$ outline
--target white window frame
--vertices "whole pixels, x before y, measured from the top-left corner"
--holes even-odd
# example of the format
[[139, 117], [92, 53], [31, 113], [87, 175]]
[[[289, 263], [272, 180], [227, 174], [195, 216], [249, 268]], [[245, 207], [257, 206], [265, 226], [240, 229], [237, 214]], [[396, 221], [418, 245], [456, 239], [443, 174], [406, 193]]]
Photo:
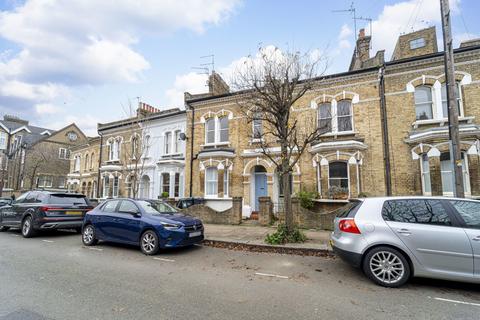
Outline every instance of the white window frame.
[[328, 184], [328, 188], [329, 190], [331, 186], [330, 181], [331, 179], [335, 180], [339, 180], [344, 179], [346, 178], [331, 178], [330, 175], [330, 167], [331, 163], [340, 162], [344, 163], [346, 164], [347, 172], [347, 181], [348, 197], [350, 197], [351, 188], [350, 183], [351, 182], [350, 175], [350, 167], [348, 161], [337, 160], [329, 162], [327, 173], [328, 173], [327, 178]]
[[223, 187], [224, 197], [229, 197], [229, 185], [230, 175], [229, 170], [227, 167], [224, 171], [223, 183]]
[[7, 133], [6, 133], [2, 131], [0, 133], [0, 150], [6, 150], [7, 146], [7, 142], [8, 138]]
[[262, 119], [257, 117], [257, 114], [261, 114], [259, 113], [254, 113], [254, 117], [252, 123], [252, 139], [257, 140], [262, 139], [263, 135], [263, 121]]
[[[320, 116], [320, 105], [330, 104], [331, 111], [330, 115], [331, 123], [331, 131], [324, 133], [325, 134], [349, 134], [354, 133], [354, 122], [353, 105], [353, 101], [349, 99], [343, 99], [338, 101], [333, 100], [329, 103], [323, 103], [318, 106], [316, 111], [317, 115], [317, 128], [321, 119]], [[339, 116], [337, 110], [338, 102], [347, 100], [350, 104], [350, 112], [349, 116]], [[349, 117], [351, 124], [351, 130], [339, 131], [338, 126], [338, 117]]]
[[[205, 197], [218, 197], [218, 168], [216, 167], [209, 167], [205, 168], [205, 176], [204, 181], [205, 179], [204, 191]], [[215, 173], [215, 175], [216, 179], [210, 180], [208, 180], [208, 171], [216, 172]], [[214, 185], [214, 191], [215, 192], [211, 193], [206, 192], [209, 190], [208, 185], [209, 183], [213, 185]]]
[[112, 189], [112, 197], [114, 198], [118, 198], [119, 194], [119, 190], [120, 180], [118, 176], [116, 176], [113, 178]]
[[164, 153], [165, 155], [169, 155], [172, 154], [172, 132], [170, 131], [168, 131], [164, 133]]
[[[469, 169], [468, 156], [466, 152], [462, 152], [463, 157], [462, 162], [462, 175], [464, 186], [464, 192], [466, 196], [471, 196], [471, 183], [469, 173]], [[453, 168], [450, 169], [453, 169], [448, 171], [442, 170], [440, 165], [441, 174], [440, 176], [442, 184], [442, 192], [443, 196], [453, 196], [454, 194], [453, 190], [451, 191], [453, 192], [445, 192], [443, 189], [443, 178], [442, 173], [450, 173], [450, 176], [453, 181], [453, 177], [454, 173]], [[455, 187], [452, 181], [452, 187], [454, 188]], [[450, 161], [452, 160], [447, 160]]]
[[[421, 178], [422, 188], [422, 194], [426, 196], [430, 196], [432, 195], [431, 188], [431, 179], [429, 163], [428, 155], [424, 154], [422, 154], [419, 159], [420, 163]], [[430, 183], [430, 192], [426, 191], [426, 185], [425, 178], [428, 176]], [[426, 160], [427, 164], [428, 171], [425, 171], [424, 167], [424, 163]]]
[[425, 38], [421, 37], [409, 41], [409, 44], [410, 50], [413, 50], [425, 47], [426, 46], [426, 42]]
[[180, 152], [180, 143], [181, 145], [180, 136], [181, 130], [175, 130], [173, 135], [174, 141], [173, 146], [174, 144], [174, 152], [175, 154], [179, 154]]
[[75, 155], [74, 160], [74, 172], [80, 172], [81, 166], [81, 156], [79, 155]]
[[59, 159], [67, 159], [66, 157], [66, 153], [67, 149], [63, 148], [59, 148]]
[[[436, 103], [438, 99], [437, 97], [435, 85], [429, 85], [423, 84], [416, 87], [415, 86], [414, 99], [414, 100], [415, 121], [430, 121], [438, 118], [438, 104]], [[430, 104], [431, 111], [432, 117], [431, 119], [417, 119], [417, 105], [424, 105], [426, 104]], [[417, 102], [415, 98], [415, 94], [418, 88], [422, 88], [422, 87], [431, 89], [430, 90], [430, 92], [431, 100], [426, 102]]]
[[[459, 112], [458, 116], [461, 118], [464, 117], [463, 95], [463, 91], [462, 86], [460, 81], [456, 81], [456, 88], [458, 93], [458, 97], [455, 99], [457, 103]], [[439, 113], [438, 119], [448, 119], [448, 108], [447, 110], [447, 114], [443, 114], [443, 103], [448, 101], [447, 100], [443, 100], [442, 93], [442, 89], [444, 86], [446, 91], [447, 90], [446, 85], [446, 83], [441, 83], [438, 89], [437, 87], [437, 90], [441, 93], [438, 95], [440, 103], [439, 101], [439, 107], [437, 107], [437, 113]], [[445, 91], [445, 96], [446, 98], [447, 94]]]
[[103, 198], [108, 198], [110, 189], [110, 178], [108, 176], [104, 176], [102, 180], [102, 194]]
[[[228, 116], [218, 117], [217, 116], [210, 118], [206, 119], [204, 127], [205, 135], [205, 145], [227, 145], [229, 144], [230, 132], [230, 125]], [[226, 141], [222, 141], [220, 140], [222, 128], [221, 130], [220, 125], [220, 119], [221, 119], [223, 118], [227, 119], [227, 139]], [[214, 133], [214, 141], [209, 143], [208, 138], [208, 133], [210, 132], [213, 131]], [[208, 125], [209, 121], [213, 121], [213, 130], [208, 130]]]
[[[181, 184], [181, 180], [180, 182], [181, 176], [179, 172], [175, 172], [174, 175], [173, 192], [173, 197], [175, 198], [180, 197], [181, 191], [180, 193]], [[178, 192], [176, 192], [176, 188], [178, 187]]]
[[[161, 175], [161, 195], [164, 193], [162, 192], [166, 192], [169, 194], [169, 198], [171, 195], [170, 191], [171, 183], [171, 177], [169, 172], [162, 172]], [[164, 189], [166, 185], [168, 186], [168, 190], [166, 191]], [[169, 184], [165, 184], [165, 179], [168, 183]]]

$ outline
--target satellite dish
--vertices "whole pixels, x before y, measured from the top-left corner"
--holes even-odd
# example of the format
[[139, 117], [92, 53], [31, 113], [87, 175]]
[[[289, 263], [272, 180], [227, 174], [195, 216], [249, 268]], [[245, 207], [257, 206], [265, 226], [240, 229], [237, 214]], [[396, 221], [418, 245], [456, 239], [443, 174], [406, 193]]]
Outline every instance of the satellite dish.
[[182, 131], [179, 135], [179, 139], [183, 141], [187, 140], [187, 137], [185, 133], [183, 132]]

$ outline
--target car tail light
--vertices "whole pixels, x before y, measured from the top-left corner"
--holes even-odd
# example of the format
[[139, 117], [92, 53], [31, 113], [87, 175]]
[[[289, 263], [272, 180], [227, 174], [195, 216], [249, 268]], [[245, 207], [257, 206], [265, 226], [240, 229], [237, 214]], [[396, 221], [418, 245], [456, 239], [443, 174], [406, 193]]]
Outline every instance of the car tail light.
[[344, 219], [339, 221], [339, 228], [342, 232], [358, 234], [362, 234], [361, 233], [356, 224], [354, 220], [355, 219]]
[[46, 212], [49, 211], [56, 211], [62, 208], [54, 207], [43, 206], [42, 208], [41, 206], [41, 210]]

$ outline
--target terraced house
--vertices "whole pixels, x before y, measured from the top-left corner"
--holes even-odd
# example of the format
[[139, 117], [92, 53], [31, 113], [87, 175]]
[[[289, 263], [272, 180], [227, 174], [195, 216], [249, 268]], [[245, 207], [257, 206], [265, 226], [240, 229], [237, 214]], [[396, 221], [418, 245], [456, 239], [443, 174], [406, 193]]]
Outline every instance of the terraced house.
[[[296, 166], [292, 176], [293, 191], [297, 193], [302, 190], [319, 192], [318, 202], [327, 204], [341, 202], [348, 198], [363, 196], [398, 195], [452, 195], [452, 166], [449, 160], [449, 152], [443, 53], [438, 51], [436, 31], [434, 27], [401, 36], [390, 61], [386, 62], [383, 50], [370, 57], [370, 37], [360, 31], [348, 72], [323, 76], [316, 78], [316, 86], [297, 102], [293, 111], [299, 114], [299, 119], [317, 119], [317, 124], [330, 129], [319, 140], [312, 144]], [[264, 127], [260, 120], [248, 125], [238, 103], [242, 98], [242, 92], [232, 92], [218, 74], [214, 73], [209, 78], [209, 92], [201, 95], [185, 95], [189, 128], [186, 167], [186, 194], [206, 198], [208, 206], [220, 211], [232, 206], [232, 197], [242, 197], [244, 216], [259, 209], [259, 197], [268, 195], [276, 203], [281, 203], [282, 189], [274, 165], [261, 154], [254, 133]], [[455, 62], [458, 93], [457, 100], [460, 113], [460, 130], [465, 188], [469, 197], [480, 197], [479, 155], [480, 119], [480, 41], [463, 42], [455, 51]], [[270, 153], [279, 152], [273, 148]]]
[[[184, 178], [185, 144], [181, 137], [185, 130], [185, 112], [177, 108], [165, 110], [160, 110], [144, 103], [139, 103], [136, 115], [122, 120], [102, 124], [98, 124], [99, 142], [98, 152], [99, 156], [98, 177], [98, 197], [103, 198], [129, 197], [150, 198], [155, 199], [161, 197], [178, 198], [183, 196], [184, 184]], [[89, 152], [82, 156], [82, 150], [78, 150], [78, 154], [73, 153], [72, 168], [77, 168], [78, 173], [73, 170], [72, 174], [82, 174], [82, 157], [88, 156]]]

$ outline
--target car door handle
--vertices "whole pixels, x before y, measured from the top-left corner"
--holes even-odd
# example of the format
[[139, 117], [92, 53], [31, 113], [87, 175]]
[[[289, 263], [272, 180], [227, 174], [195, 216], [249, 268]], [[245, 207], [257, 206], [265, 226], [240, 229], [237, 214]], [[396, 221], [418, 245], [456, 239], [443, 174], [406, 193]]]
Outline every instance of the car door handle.
[[480, 241], [480, 236], [478, 236], [471, 239], [474, 241]]
[[403, 229], [399, 229], [398, 228], [397, 233], [404, 235], [411, 235], [411, 232], [407, 229], [405, 229], [401, 228]]

